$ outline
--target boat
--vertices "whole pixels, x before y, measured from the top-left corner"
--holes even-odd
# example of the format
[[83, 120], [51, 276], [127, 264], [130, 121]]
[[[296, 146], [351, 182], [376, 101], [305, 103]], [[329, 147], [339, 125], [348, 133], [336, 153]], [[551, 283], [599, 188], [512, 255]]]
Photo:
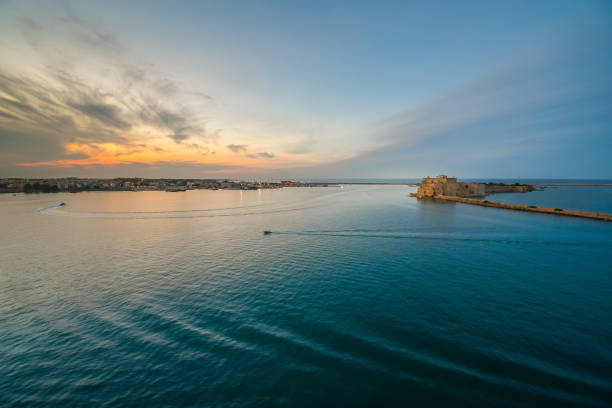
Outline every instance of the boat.
[[264, 232], [263, 230], [263, 234], [265, 235], [269, 235], [272, 234], [272, 231], [265, 230]]
[[66, 205], [65, 202], [63, 202], [58, 205], [59, 206], [65, 206]]

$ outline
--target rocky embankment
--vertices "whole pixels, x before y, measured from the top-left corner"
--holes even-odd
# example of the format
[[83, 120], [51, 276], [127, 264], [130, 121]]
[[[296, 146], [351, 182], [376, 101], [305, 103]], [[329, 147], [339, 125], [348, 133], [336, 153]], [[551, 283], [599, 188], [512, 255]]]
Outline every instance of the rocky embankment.
[[470, 198], [440, 195], [435, 197], [437, 199], [481, 206], [507, 209], [556, 215], [561, 215], [577, 217], [594, 219], [612, 222], [612, 214], [600, 212], [594, 212], [578, 210], [574, 210], [527, 205], [506, 203]]

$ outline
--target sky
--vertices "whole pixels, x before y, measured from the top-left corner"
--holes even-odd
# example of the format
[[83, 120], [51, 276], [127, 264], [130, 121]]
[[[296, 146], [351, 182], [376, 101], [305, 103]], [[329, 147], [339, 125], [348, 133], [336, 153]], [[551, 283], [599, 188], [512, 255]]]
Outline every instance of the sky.
[[289, 178], [413, 178], [441, 174], [467, 178], [585, 178], [612, 179], [612, 1], [514, 1], [510, 2], [310, 1], [54, 1], [0, 0], [0, 177], [151, 177], [268, 179]]

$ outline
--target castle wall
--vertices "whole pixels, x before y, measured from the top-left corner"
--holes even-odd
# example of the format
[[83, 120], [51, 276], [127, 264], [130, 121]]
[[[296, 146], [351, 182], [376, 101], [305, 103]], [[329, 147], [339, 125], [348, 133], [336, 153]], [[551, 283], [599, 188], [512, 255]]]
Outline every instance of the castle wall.
[[423, 178], [416, 195], [416, 198], [442, 196], [468, 197], [483, 196], [487, 194], [509, 192], [522, 192], [533, 191], [533, 186], [529, 185], [490, 184], [478, 183], [471, 183], [457, 182], [457, 178], [449, 178], [443, 174], [435, 178], [427, 177]]

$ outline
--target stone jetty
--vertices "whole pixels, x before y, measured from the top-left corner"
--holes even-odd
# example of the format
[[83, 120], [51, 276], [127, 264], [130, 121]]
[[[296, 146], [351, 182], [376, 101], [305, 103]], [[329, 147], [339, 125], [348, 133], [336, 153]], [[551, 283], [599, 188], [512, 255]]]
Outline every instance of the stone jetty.
[[561, 215], [577, 217], [594, 219], [612, 222], [612, 213], [594, 212], [556, 208], [544, 207], [529, 205], [505, 203], [501, 202], [470, 198], [453, 196], [440, 195], [435, 197], [437, 199], [481, 206], [499, 208], [522, 211], [557, 215]]

